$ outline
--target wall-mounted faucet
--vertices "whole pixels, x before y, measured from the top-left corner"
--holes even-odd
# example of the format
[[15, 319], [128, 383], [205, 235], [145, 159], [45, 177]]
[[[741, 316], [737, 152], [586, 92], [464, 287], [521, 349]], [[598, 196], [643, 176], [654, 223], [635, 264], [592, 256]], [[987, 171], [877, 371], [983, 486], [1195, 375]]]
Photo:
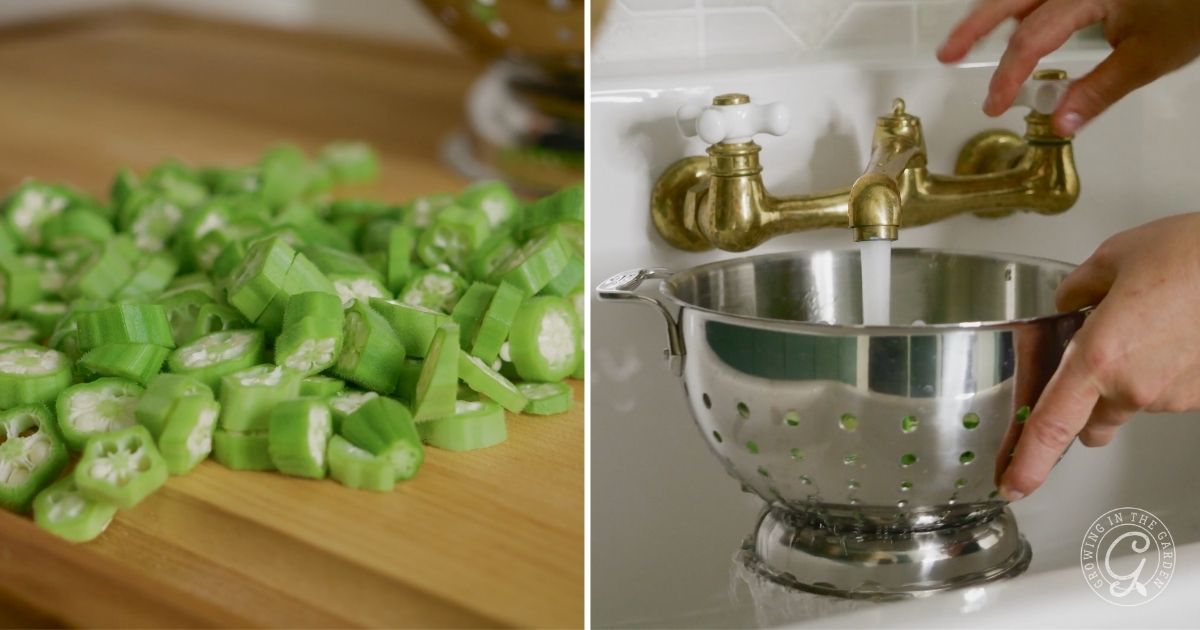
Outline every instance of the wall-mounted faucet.
[[1030, 107], [1024, 138], [1005, 130], [984, 131], [968, 141], [960, 151], [953, 176], [929, 173], [920, 119], [906, 112], [904, 100], [895, 99], [891, 113], [877, 119], [870, 161], [864, 173], [849, 187], [815, 195], [778, 197], [768, 194], [761, 179], [760, 148], [751, 138], [758, 133], [785, 134], [790, 123], [786, 108], [780, 104], [757, 105], [744, 94], [717, 95], [709, 107], [681, 107], [676, 118], [683, 133], [709, 142], [708, 157], [687, 157], [673, 164], [659, 178], [652, 193], [651, 212], [658, 231], [673, 247], [700, 252], [714, 247], [728, 251], [746, 251], [777, 235], [824, 227], [851, 227], [855, 240], [896, 240], [900, 227], [924, 225], [966, 212], [992, 217], [1003, 216], [1019, 209], [1046, 214], [1062, 213], [1077, 201], [1080, 185], [1073, 157], [1072, 138], [1056, 135], [1049, 118], [1068, 83], [1066, 72], [1055, 70], [1039, 71], [1023, 89], [1018, 104]]

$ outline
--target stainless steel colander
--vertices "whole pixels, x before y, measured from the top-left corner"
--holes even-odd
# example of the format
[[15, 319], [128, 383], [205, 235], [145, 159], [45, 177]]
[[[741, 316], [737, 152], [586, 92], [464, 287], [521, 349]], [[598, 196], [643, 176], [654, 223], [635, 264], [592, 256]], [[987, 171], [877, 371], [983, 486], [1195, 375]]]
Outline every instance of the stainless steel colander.
[[[852, 251], [817, 251], [738, 258], [674, 273], [659, 269], [625, 272], [602, 283], [597, 292], [605, 300], [639, 300], [657, 305], [668, 321], [668, 358], [679, 377], [698, 427], [728, 473], [769, 504], [747, 549], [760, 570], [774, 579], [815, 592], [847, 596], [901, 596], [926, 593], [1018, 573], [1026, 567], [1031, 553], [994, 486], [995, 473], [1006, 466], [1027, 412], [1033, 406], [1085, 313], [1055, 313], [1054, 292], [1072, 266], [1042, 259], [926, 250], [894, 251], [890, 326], [863, 326], [859, 255]], [[636, 293], [639, 284], [661, 279], [662, 300]]]

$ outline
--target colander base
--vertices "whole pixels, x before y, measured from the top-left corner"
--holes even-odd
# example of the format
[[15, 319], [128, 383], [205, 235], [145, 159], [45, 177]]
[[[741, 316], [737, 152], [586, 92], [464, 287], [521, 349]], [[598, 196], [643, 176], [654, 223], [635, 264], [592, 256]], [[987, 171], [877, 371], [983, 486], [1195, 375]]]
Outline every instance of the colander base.
[[1012, 511], [1006, 508], [989, 519], [970, 524], [910, 533], [837, 532], [807, 519], [797, 518], [781, 507], [770, 507], [763, 512], [754, 535], [746, 541], [741, 556], [747, 568], [778, 584], [816, 594], [845, 598], [887, 601], [926, 596], [950, 589], [977, 585], [1018, 575], [1028, 568], [1032, 548], [1019, 532]]

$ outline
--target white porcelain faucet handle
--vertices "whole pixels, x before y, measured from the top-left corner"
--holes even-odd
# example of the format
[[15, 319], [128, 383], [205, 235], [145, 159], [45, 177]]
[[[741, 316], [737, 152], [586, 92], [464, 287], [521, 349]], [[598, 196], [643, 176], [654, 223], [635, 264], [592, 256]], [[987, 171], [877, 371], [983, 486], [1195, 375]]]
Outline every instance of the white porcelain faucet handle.
[[677, 121], [681, 131], [687, 137], [698, 136], [708, 144], [732, 144], [748, 142], [757, 134], [764, 133], [780, 136], [789, 131], [790, 117], [787, 107], [781, 103], [771, 103], [763, 105], [752, 104], [748, 96], [741, 94], [724, 94], [714, 98], [711, 106], [686, 105], [677, 111]]
[[1022, 87], [1015, 102], [1016, 105], [1028, 107], [1042, 114], [1050, 115], [1054, 112], [1070, 84], [1066, 73], [1059, 70], [1043, 70], [1034, 74], [1033, 78], [1026, 82]]

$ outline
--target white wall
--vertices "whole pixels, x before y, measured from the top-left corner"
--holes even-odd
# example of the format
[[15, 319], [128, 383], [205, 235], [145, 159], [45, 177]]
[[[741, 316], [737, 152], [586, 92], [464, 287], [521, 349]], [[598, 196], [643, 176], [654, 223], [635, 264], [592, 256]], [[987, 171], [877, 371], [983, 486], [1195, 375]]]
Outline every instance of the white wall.
[[290, 28], [311, 29], [348, 33], [383, 39], [404, 40], [450, 49], [454, 46], [452, 39], [417, 0], [0, 0], [0, 23], [10, 23], [57, 16], [75, 11], [125, 7], [145, 7], [197, 14]]

